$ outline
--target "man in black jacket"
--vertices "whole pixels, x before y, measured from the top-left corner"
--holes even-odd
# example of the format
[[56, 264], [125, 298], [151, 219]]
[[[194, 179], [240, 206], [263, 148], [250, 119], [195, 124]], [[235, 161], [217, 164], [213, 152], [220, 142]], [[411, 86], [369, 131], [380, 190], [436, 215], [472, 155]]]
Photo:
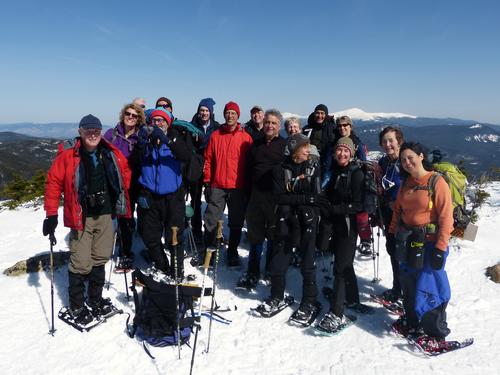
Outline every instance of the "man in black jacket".
[[255, 143], [255, 141], [264, 137], [264, 127], [263, 129], [264, 121], [264, 113], [263, 108], [257, 105], [252, 108], [250, 112], [251, 120], [245, 123], [245, 130], [249, 133], [253, 140]]
[[264, 114], [263, 137], [257, 139], [253, 144], [250, 152], [249, 169], [252, 180], [252, 190], [246, 213], [246, 217], [248, 232], [248, 239], [251, 245], [249, 255], [247, 273], [237, 282], [237, 287], [251, 289], [255, 287], [260, 277], [260, 263], [264, 240], [267, 238], [266, 261], [266, 273], [268, 272], [269, 262], [272, 246], [272, 241], [275, 223], [275, 204], [272, 189], [272, 172], [275, 167], [281, 164], [284, 159], [284, 152], [286, 141], [279, 134], [282, 116], [278, 110], [270, 109]]
[[[214, 118], [214, 109], [215, 101], [211, 98], [204, 98], [199, 103], [197, 112], [193, 117], [191, 123], [193, 124], [202, 131], [203, 135], [195, 138], [193, 141], [196, 151], [199, 155], [203, 156], [206, 147], [211, 134], [221, 126]], [[203, 240], [202, 230], [201, 207], [201, 199], [203, 184], [203, 176], [201, 176], [199, 181], [190, 184], [189, 189], [191, 198], [191, 202], [194, 212], [193, 216], [191, 220], [193, 235], [196, 243], [201, 244]]]

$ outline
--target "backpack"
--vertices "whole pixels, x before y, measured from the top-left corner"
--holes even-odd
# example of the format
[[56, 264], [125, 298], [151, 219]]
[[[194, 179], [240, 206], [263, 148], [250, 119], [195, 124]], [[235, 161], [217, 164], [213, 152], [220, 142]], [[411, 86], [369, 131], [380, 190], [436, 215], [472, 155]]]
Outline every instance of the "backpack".
[[454, 229], [459, 231], [465, 229], [470, 222], [471, 218], [466, 209], [466, 201], [465, 197], [467, 186], [467, 178], [457, 166], [449, 162], [441, 161], [433, 164], [433, 167], [436, 172], [431, 177], [429, 181], [429, 196], [432, 198], [434, 194], [435, 186], [438, 175], [441, 175], [447, 183], [450, 189], [453, 209]]
[[203, 170], [204, 162], [203, 156], [197, 153], [193, 145], [192, 137], [202, 136], [204, 134], [197, 127], [189, 122], [181, 120], [175, 119], [172, 125], [178, 129], [179, 133], [183, 135], [187, 145], [192, 151], [192, 155], [189, 161], [182, 163], [182, 173], [183, 179], [189, 183], [193, 183], [199, 181], [203, 174]]
[[[146, 347], [146, 343], [153, 346], [162, 347], [178, 344], [177, 321], [179, 321], [181, 344], [187, 344], [192, 333], [195, 319], [193, 308], [193, 298], [201, 296], [201, 287], [186, 285], [179, 285], [179, 311], [177, 316], [176, 289], [175, 285], [156, 280], [153, 274], [145, 274], [137, 268], [132, 274], [132, 289], [134, 298], [135, 312], [131, 329], [129, 329], [127, 319], [127, 328], [128, 334], [132, 338], [136, 335], [142, 342], [147, 353], [151, 356]], [[142, 286], [142, 292], [138, 294], [137, 285]]]
[[365, 213], [366, 211], [371, 218], [379, 218], [379, 213], [380, 203], [383, 192], [381, 181], [382, 177], [382, 171], [377, 162], [369, 160], [364, 161], [356, 160], [355, 162], [363, 172], [364, 176], [364, 191], [363, 206]]

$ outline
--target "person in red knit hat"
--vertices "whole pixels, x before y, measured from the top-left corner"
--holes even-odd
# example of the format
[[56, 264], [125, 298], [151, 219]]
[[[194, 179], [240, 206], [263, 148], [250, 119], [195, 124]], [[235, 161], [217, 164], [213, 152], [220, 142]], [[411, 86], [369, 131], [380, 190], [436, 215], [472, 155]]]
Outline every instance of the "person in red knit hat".
[[252, 137], [242, 129], [238, 121], [240, 114], [240, 109], [237, 103], [230, 101], [224, 106], [224, 113], [225, 123], [218, 129], [212, 133], [204, 154], [205, 159], [204, 170], [205, 197], [207, 202], [207, 208], [204, 215], [205, 239], [205, 247], [215, 246], [216, 224], [222, 217], [226, 204], [228, 205], [228, 224], [230, 232], [227, 254], [227, 262], [229, 267], [240, 266], [238, 250], [245, 214], [247, 198], [247, 191], [250, 181], [247, 181], [246, 173], [249, 151], [252, 144]]

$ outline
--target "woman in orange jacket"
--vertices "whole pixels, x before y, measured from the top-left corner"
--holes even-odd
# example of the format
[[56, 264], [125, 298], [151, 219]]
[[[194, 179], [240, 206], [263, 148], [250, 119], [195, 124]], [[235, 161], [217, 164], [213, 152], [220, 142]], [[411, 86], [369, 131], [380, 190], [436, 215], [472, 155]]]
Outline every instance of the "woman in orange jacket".
[[432, 171], [432, 165], [427, 161], [424, 147], [418, 143], [406, 142], [401, 147], [400, 153], [402, 183], [395, 202], [389, 232], [396, 236], [396, 255], [400, 263], [400, 280], [403, 293], [404, 317], [394, 323], [393, 328], [404, 335], [420, 335], [422, 332], [433, 340], [441, 341], [450, 333], [446, 321], [446, 307], [451, 296], [449, 282], [444, 268], [448, 251], [448, 243], [453, 227], [453, 213], [450, 189], [443, 177]]

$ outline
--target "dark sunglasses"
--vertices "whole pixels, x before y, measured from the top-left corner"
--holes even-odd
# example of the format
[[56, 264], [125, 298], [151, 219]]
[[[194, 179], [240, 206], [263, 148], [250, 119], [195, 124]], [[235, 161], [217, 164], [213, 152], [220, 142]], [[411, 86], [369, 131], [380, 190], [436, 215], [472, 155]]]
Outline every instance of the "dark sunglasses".
[[164, 105], [159, 105], [155, 108], [163, 107], [162, 108], [166, 109], [170, 109], [171, 112], [171, 108], [172, 109], [170, 105], [166, 104]]
[[128, 111], [123, 114], [127, 117], [131, 117], [135, 119], [138, 119], [139, 116], [136, 114], [134, 114]]
[[337, 126], [342, 127], [350, 127], [351, 125], [347, 123], [343, 124], [340, 124]]

